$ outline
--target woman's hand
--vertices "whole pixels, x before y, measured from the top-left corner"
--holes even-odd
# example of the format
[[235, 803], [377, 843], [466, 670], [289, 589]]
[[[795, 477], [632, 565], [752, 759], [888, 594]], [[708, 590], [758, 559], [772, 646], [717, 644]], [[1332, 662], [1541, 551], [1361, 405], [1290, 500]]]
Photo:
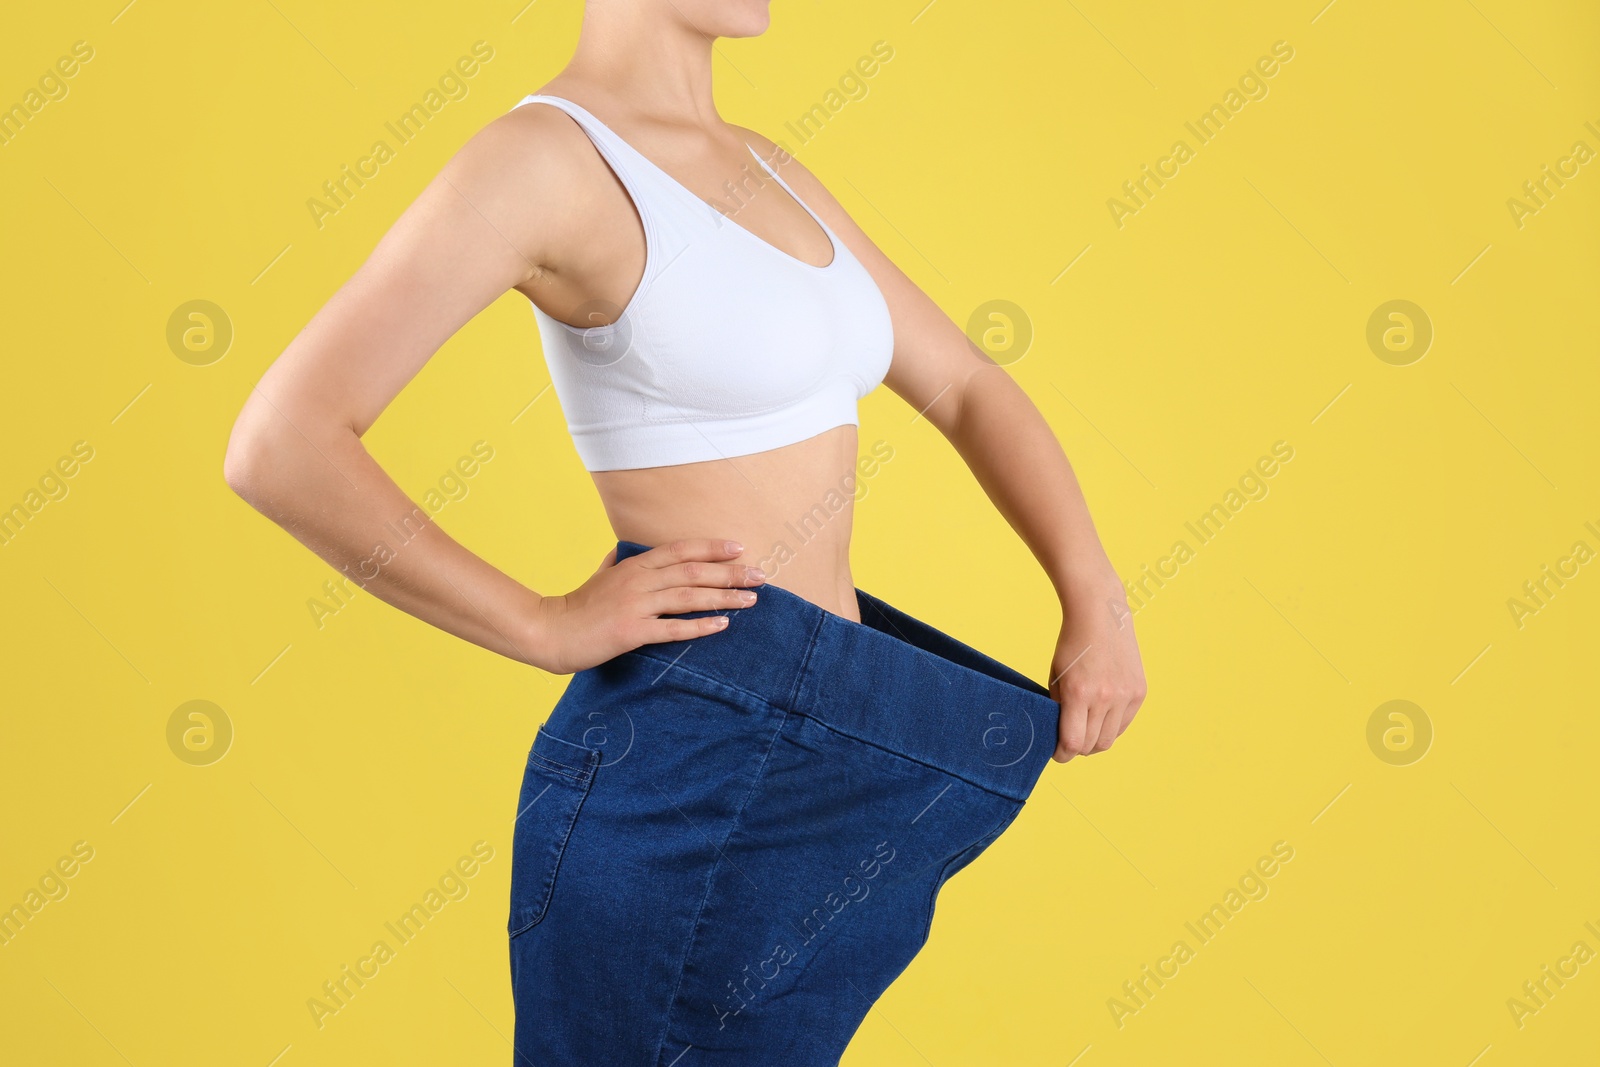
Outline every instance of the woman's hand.
[[763, 584], [766, 576], [759, 568], [720, 562], [740, 556], [744, 549], [735, 542], [712, 539], [690, 539], [659, 546], [617, 562], [615, 547], [606, 553], [598, 570], [581, 586], [570, 594], [542, 597], [537, 609], [535, 644], [539, 649], [537, 666], [560, 675], [586, 669], [645, 644], [691, 639], [720, 631], [728, 624], [726, 614], [690, 619], [663, 619], [662, 615], [746, 607], [754, 603], [757, 595], [746, 587]]
[[1114, 571], [1073, 584], [1063, 602], [1064, 618], [1050, 675], [1050, 692], [1062, 706], [1057, 746], [1052, 758], [1064, 764], [1076, 755], [1106, 751], [1131, 722], [1146, 695], [1146, 683], [1125, 593]]

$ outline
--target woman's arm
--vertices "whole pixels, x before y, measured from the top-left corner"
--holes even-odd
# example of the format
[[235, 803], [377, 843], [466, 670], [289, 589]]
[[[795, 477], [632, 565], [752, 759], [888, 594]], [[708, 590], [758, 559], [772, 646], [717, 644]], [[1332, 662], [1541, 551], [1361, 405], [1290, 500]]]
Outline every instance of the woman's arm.
[[687, 638], [715, 631], [717, 619], [659, 620], [655, 614], [736, 606], [730, 586], [759, 584], [743, 580], [744, 569], [713, 562], [735, 556], [721, 542], [697, 541], [661, 547], [613, 565], [613, 552], [579, 591], [543, 598], [462, 547], [413, 503], [365, 449], [360, 438], [409, 380], [458, 328], [507, 291], [561, 265], [569, 249], [582, 248], [584, 210], [594, 200], [595, 161], [574, 150], [574, 136], [593, 157], [593, 148], [565, 116], [537, 107], [497, 118], [463, 146], [382, 238], [366, 262], [324, 305], [263, 375], [239, 414], [227, 447], [223, 476], [241, 497], [377, 597], [447, 632], [511, 658], [561, 674], [580, 669], [647, 642]]
[[830, 226], [877, 282], [889, 307], [894, 333], [893, 359], [884, 383], [936, 426], [960, 454], [992, 502], [1044, 567], [1062, 603], [1063, 619], [1049, 685], [1063, 709], [1055, 758], [1062, 763], [1078, 754], [1104, 751], [1129, 724], [1147, 692], [1124, 589], [1098, 538], [1085, 499], [1067, 457], [1044, 418], [1009, 373], [986, 356], [943, 311], [874, 244], [815, 176], [761, 135], [743, 129], [759, 152]]

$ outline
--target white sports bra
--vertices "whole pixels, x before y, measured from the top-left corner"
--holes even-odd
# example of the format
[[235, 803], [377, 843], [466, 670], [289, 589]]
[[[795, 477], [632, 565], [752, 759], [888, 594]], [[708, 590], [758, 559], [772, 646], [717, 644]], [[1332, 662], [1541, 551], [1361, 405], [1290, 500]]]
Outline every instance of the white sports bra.
[[858, 425], [857, 402], [881, 383], [890, 365], [893, 338], [888, 306], [870, 274], [827, 226], [754, 151], [750, 155], [823, 228], [833, 248], [831, 260], [821, 267], [799, 260], [734, 223], [635, 150], [585, 109], [565, 98], [531, 93], [515, 106], [539, 101], [562, 109], [580, 125], [625, 187], [643, 223], [647, 253], [643, 277], [619, 316], [614, 306], [595, 303], [594, 317], [616, 321], [588, 328], [572, 327], [533, 306], [552, 383], [581, 460], [588, 471], [664, 466], [745, 455], [793, 443], [843, 424]]

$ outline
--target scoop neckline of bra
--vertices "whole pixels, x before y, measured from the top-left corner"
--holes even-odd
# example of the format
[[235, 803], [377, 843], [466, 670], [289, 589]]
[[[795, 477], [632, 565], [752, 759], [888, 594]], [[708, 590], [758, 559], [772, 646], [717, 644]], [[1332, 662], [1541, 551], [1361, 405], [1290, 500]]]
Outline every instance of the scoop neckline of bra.
[[746, 141], [745, 146], [760, 167], [783, 187], [788, 194], [822, 229], [831, 246], [832, 255], [828, 264], [818, 265], [806, 262], [763, 239], [718, 211], [614, 131], [603, 121], [575, 101], [551, 94], [532, 93], [526, 96], [520, 103], [543, 100], [558, 100], [575, 108], [612, 138], [622, 145], [681, 194], [711, 213], [719, 225], [726, 224], [783, 259], [798, 266], [814, 272], [828, 272], [838, 266], [842, 257], [843, 247], [831, 229], [783, 180]]

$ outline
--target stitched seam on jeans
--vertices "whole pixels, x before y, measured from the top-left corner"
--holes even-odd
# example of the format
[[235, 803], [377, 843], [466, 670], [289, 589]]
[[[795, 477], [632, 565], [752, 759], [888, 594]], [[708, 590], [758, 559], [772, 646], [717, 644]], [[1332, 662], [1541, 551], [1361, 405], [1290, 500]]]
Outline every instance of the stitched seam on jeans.
[[696, 670], [681, 663], [634, 649], [623, 655], [634, 655], [660, 663], [668, 665], [671, 669], [684, 672], [707, 683], [733, 691], [760, 702], [763, 706], [786, 711], [793, 709], [776, 704], [766, 695], [749, 690], [723, 679]]
[[[556, 879], [576, 822], [591, 790], [592, 776], [573, 785], [579, 792], [578, 802], [561, 836], [553, 865], [537, 892], [540, 902], [532, 918], [514, 930], [508, 931], [508, 940], [513, 940], [541, 922], [548, 913]], [[513, 854], [513, 871], [515, 868], [515, 858]], [[513, 829], [513, 846], [515, 841]]]
[[806, 642], [804, 655], [795, 675], [794, 683], [784, 705], [787, 708], [800, 708], [800, 697], [810, 661], [817, 645], [820, 633], [825, 620], [825, 615], [818, 615]]
[[947, 879], [950, 868], [964, 853], [981, 844], [985, 847], [979, 850], [979, 855], [1003, 833], [1020, 813], [1025, 802], [1021, 802], [1016, 809], [1005, 816], [998, 825], [972, 843], [961, 849], [944, 864], [928, 898], [922, 938], [924, 944], [931, 935], [931, 927], [933, 922], [937, 897]]
[[[706, 682], [744, 695], [761, 702], [766, 706], [808, 718], [834, 733], [898, 757], [943, 773], [991, 794], [1019, 803], [1025, 802], [1026, 797], [1018, 797], [972, 780], [948, 769], [852, 734], [800, 709], [798, 704], [793, 702], [788, 706], [776, 705], [767, 697], [669, 660], [634, 649], [624, 654], [635, 655], [672, 666]], [[810, 654], [815, 645], [814, 641], [808, 644], [805, 663], [809, 664]], [[804, 678], [804, 665], [796, 678]], [[796, 694], [801, 688], [797, 679]]]
[[775, 744], [788, 720], [789, 713], [783, 709], [777, 709], [782, 713], [773, 730], [750, 785], [717, 849], [716, 858], [707, 874], [706, 887], [690, 927], [690, 932], [680, 956], [674, 988], [667, 1004], [666, 1016], [653, 1060], [656, 1067], [660, 1067], [665, 1050], [665, 1042], [675, 1018], [675, 1010], [688, 960], [698, 942], [704, 909], [715, 886], [717, 876], [722, 866], [728, 841], [741, 824], [745, 811], [761, 781]]
[[581, 754], [581, 758], [586, 764], [593, 749], [588, 746], [571, 742], [547, 730], [541, 724], [535, 735], [541, 735], [553, 743], [575, 750], [575, 754]]
[[965, 776], [938, 765], [861, 737], [839, 728], [814, 715], [801, 711], [794, 713], [809, 719], [830, 732], [902, 759], [936, 771], [965, 783], [992, 795], [1001, 797], [1013, 803], [1025, 803], [1026, 798], [1020, 798], [975, 781]]
[[535, 761], [537, 765], [554, 773], [560, 774], [581, 783], [591, 777], [592, 769], [586, 766], [583, 770], [574, 769], [554, 761], [536, 752], [530, 752], [530, 761]]

